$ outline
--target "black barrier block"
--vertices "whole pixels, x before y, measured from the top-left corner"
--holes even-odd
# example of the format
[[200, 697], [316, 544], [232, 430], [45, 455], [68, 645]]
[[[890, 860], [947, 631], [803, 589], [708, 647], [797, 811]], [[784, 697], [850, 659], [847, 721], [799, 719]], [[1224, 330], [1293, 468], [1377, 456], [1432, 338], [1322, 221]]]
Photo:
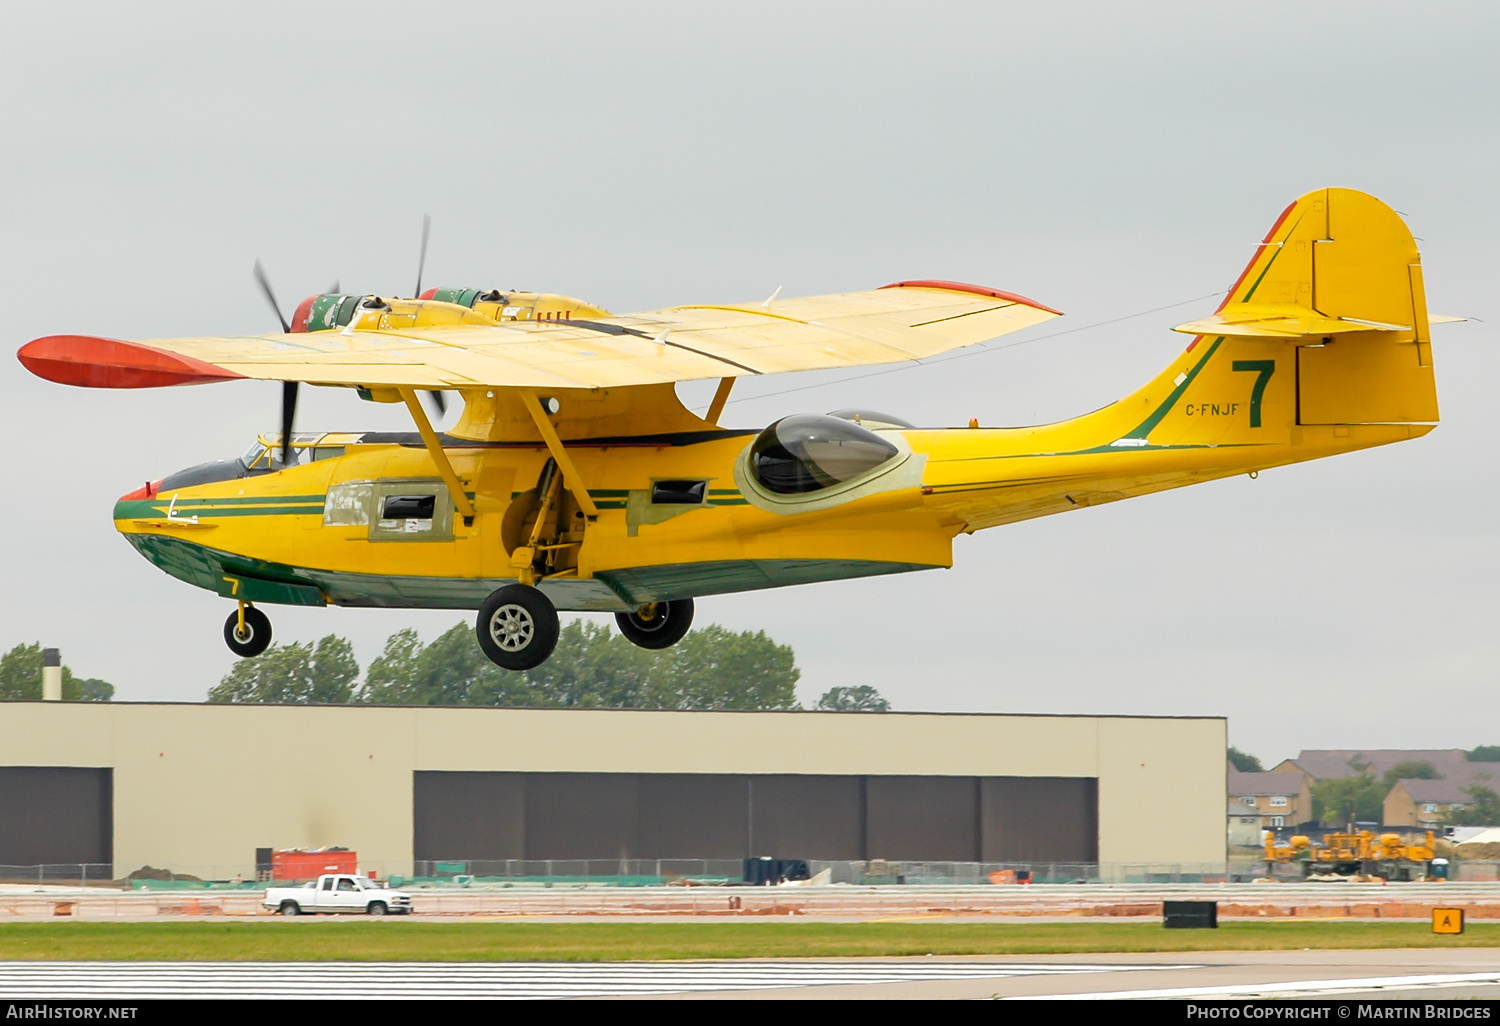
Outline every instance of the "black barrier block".
[[776, 881], [777, 860], [767, 857], [760, 858], [749, 858], [744, 860], [742, 882], [749, 885], [760, 886], [774, 885]]
[[1164, 927], [1169, 928], [1192, 929], [1217, 928], [1217, 903], [1213, 901], [1164, 901]]
[[804, 881], [810, 879], [810, 872], [805, 860], [795, 859], [778, 859], [776, 863], [778, 881]]

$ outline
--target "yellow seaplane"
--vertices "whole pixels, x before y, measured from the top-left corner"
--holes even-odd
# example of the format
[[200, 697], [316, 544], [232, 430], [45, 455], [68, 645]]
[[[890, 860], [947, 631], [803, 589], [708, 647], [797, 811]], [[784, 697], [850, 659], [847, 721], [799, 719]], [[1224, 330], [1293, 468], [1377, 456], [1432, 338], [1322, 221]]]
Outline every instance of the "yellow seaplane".
[[[613, 611], [622, 634], [644, 648], [665, 648], [684, 636], [700, 596], [951, 566], [957, 534], [1421, 436], [1438, 421], [1429, 325], [1426, 306], [1419, 250], [1395, 211], [1365, 193], [1329, 187], [1302, 196], [1281, 214], [1216, 312], [1175, 328], [1193, 337], [1167, 368], [1135, 393], [1087, 416], [1042, 426], [926, 428], [865, 409], [787, 416], [757, 430], [719, 426], [733, 384], [742, 377], [919, 360], [1039, 324], [1059, 312], [1008, 291], [923, 279], [847, 294], [684, 306], [620, 316], [565, 295], [434, 288], [413, 299], [334, 293], [308, 297], [279, 334], [128, 341], [66, 334], [36, 339], [19, 349], [21, 363], [46, 380], [83, 387], [140, 388], [264, 378], [283, 382], [281, 434], [262, 436], [242, 457], [180, 470], [119, 498], [114, 525], [141, 554], [167, 573], [237, 603], [223, 630], [237, 655], [259, 655], [272, 639], [264, 604], [478, 609], [477, 641], [496, 664], [516, 671], [542, 664], [558, 640], [558, 611]], [[405, 404], [415, 432], [296, 434], [292, 424], [299, 383], [348, 387], [368, 401]], [[432, 428], [420, 392], [459, 392], [463, 414], [445, 434]], [[701, 417], [680, 403], [675, 384], [717, 378], [715, 398]]]

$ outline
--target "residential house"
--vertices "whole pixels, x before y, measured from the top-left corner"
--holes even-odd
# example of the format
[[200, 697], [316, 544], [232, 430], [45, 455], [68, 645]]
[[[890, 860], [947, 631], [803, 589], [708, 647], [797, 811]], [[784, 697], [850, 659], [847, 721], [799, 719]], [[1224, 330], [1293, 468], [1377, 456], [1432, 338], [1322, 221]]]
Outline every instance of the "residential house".
[[1470, 766], [1492, 766], [1500, 770], [1496, 764], [1469, 763], [1463, 749], [1421, 750], [1384, 749], [1352, 750], [1304, 750], [1294, 759], [1288, 759], [1272, 768], [1271, 773], [1298, 769], [1310, 775], [1313, 782], [1350, 776], [1360, 771], [1355, 766], [1366, 767], [1365, 771], [1378, 778], [1400, 762], [1427, 762], [1446, 778], [1468, 777]]
[[[1477, 785], [1500, 790], [1500, 783], [1475, 775], [1459, 778], [1398, 780], [1384, 800], [1383, 820], [1385, 824], [1395, 826], [1413, 826], [1425, 829], [1439, 829], [1447, 812], [1461, 810], [1473, 800], [1466, 790]], [[1500, 770], [1496, 764], [1477, 763], [1469, 765], [1477, 767], [1490, 766]]]
[[1471, 800], [1464, 790], [1479, 784], [1500, 790], [1500, 762], [1470, 762], [1462, 749], [1419, 750], [1401, 749], [1372, 749], [1368, 750], [1303, 750], [1295, 759], [1283, 760], [1272, 772], [1300, 769], [1310, 775], [1312, 783], [1347, 777], [1363, 771], [1378, 779], [1399, 763], [1427, 762], [1439, 775], [1439, 779], [1399, 780], [1384, 798], [1383, 825], [1395, 828], [1427, 829], [1438, 825], [1446, 812]]
[[1251, 809], [1259, 816], [1261, 828], [1273, 829], [1300, 824], [1311, 819], [1310, 775], [1298, 769], [1263, 772], [1240, 772], [1231, 768], [1228, 772], [1228, 797], [1231, 803], [1238, 802]]

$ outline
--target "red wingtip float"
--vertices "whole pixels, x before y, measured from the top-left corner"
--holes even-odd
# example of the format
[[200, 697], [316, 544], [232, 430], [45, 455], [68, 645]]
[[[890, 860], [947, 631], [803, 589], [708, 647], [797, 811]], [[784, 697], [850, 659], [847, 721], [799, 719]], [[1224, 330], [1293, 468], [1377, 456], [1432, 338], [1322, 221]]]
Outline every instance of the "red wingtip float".
[[100, 388], [145, 388], [239, 379], [242, 375], [193, 358], [164, 351], [142, 344], [99, 337], [71, 335], [55, 335], [37, 339], [21, 347], [17, 355], [25, 367], [39, 377], [62, 384]]

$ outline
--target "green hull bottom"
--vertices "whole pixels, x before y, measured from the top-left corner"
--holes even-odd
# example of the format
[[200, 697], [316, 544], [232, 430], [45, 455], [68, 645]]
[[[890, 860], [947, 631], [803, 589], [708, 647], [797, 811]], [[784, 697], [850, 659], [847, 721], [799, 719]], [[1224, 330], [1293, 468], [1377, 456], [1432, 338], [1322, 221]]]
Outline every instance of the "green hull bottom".
[[[329, 604], [359, 607], [475, 609], [497, 588], [516, 583], [514, 578], [391, 576], [319, 570], [268, 562], [220, 551], [177, 537], [131, 533], [125, 537], [145, 558], [173, 577], [222, 596], [257, 603], [319, 606]], [[540, 582], [539, 587], [562, 611], [626, 611], [646, 603], [937, 568], [927, 564], [832, 559], [828, 560], [741, 560], [665, 565], [601, 572], [592, 580], [560, 579]]]

